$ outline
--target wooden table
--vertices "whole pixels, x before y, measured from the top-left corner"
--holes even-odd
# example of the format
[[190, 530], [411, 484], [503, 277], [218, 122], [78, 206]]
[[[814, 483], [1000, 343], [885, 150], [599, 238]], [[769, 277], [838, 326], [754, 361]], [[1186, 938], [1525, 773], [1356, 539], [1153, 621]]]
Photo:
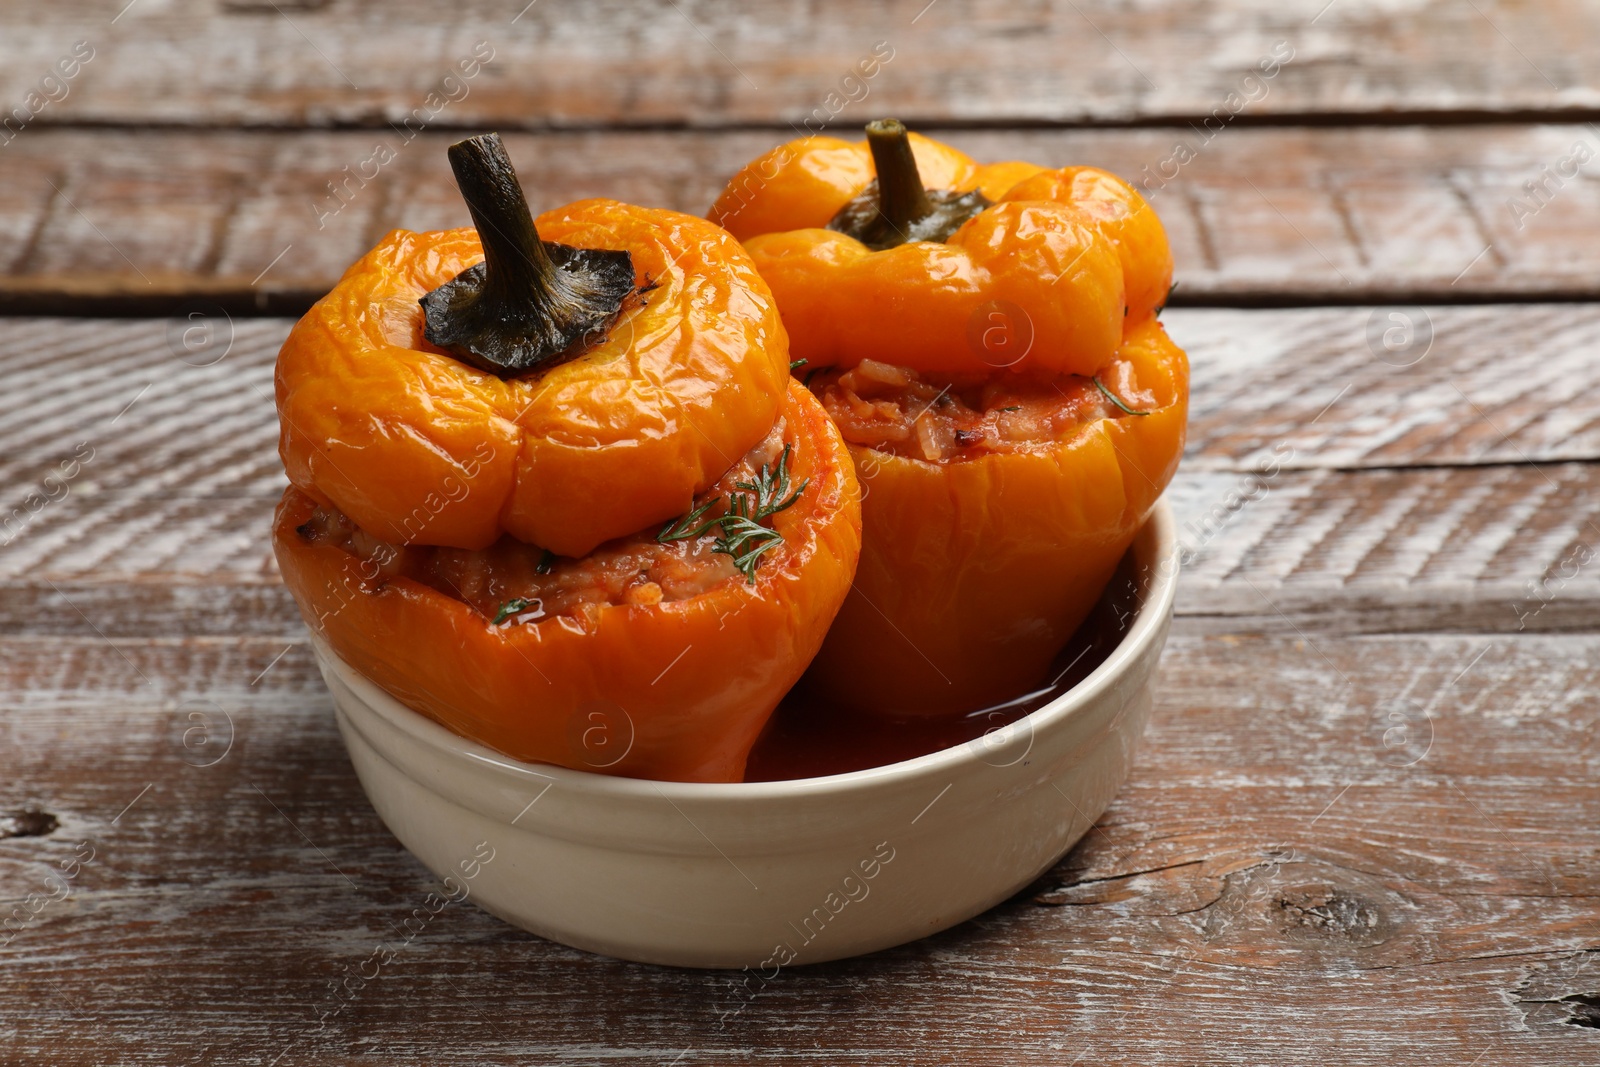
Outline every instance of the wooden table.
[[[0, 1063], [74, 1063], [1049, 1064], [1589, 1065], [1600, 1063], [1599, 567], [1600, 347], [1600, 12], [1579, 0], [1309, 0], [1094, 0], [719, 5], [395, 0], [79, 0], [0, 8], [0, 107], [23, 106], [0, 135], [0, 518], [0, 661], [6, 770], [0, 789], [0, 898], [27, 917], [0, 934]], [[986, 157], [1099, 163], [1147, 183], [1173, 238], [1181, 284], [1167, 323], [1194, 361], [1194, 411], [1188, 455], [1172, 491], [1189, 557], [1153, 723], [1132, 779], [1081, 845], [1016, 898], [950, 932], [866, 959], [788, 971], [735, 1016], [736, 977], [620, 964], [540, 941], [465, 905], [448, 910], [336, 1016], [332, 992], [430, 891], [432, 880], [372, 815], [346, 760], [297, 615], [275, 572], [266, 527], [283, 479], [275, 452], [271, 361], [293, 318], [388, 228], [466, 225], [442, 152], [464, 130], [500, 128], [537, 206], [600, 193], [700, 213], [735, 166], [810, 120], [838, 132], [890, 112]], [[871, 79], [847, 80], [880, 41], [893, 53]]]

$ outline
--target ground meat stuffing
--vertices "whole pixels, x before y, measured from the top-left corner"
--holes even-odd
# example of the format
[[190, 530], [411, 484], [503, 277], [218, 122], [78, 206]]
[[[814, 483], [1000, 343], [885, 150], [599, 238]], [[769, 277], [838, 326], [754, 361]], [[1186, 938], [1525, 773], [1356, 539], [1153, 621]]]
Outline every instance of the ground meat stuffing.
[[[359, 528], [337, 509], [319, 507], [297, 531], [305, 539], [334, 544], [369, 564], [364, 573], [377, 572], [377, 581], [399, 577], [413, 579], [470, 605], [490, 619], [509, 625], [563, 616], [592, 626], [601, 607], [612, 605], [646, 606], [692, 598], [729, 579], [744, 581], [728, 555], [714, 551], [715, 531], [691, 539], [658, 543], [659, 525], [607, 543], [580, 559], [559, 557], [508, 536], [481, 552], [434, 546], [399, 546], [381, 540]], [[750, 481], [761, 466], [776, 463], [787, 440], [781, 417], [771, 434], [724, 474], [722, 480], [695, 499], [695, 505], [735, 492], [735, 481]]]
[[1050, 377], [1013, 374], [939, 378], [874, 360], [864, 360], [851, 370], [820, 369], [806, 380], [849, 443], [933, 463], [978, 458], [987, 453], [1022, 451], [1057, 441], [1084, 424], [1101, 418], [1127, 417], [1090, 378], [1072, 375]]

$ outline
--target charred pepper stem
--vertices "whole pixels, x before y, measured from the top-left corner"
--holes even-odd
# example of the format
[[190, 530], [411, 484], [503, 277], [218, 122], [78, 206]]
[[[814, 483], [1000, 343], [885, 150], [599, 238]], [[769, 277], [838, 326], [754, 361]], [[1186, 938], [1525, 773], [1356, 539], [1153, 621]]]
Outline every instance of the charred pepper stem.
[[923, 184], [906, 128], [897, 118], [875, 120], [866, 126], [867, 141], [878, 178], [842, 208], [828, 224], [828, 228], [853, 236], [873, 250], [882, 250], [913, 241], [943, 241], [991, 203], [977, 191], [961, 194], [948, 190], [927, 190]]
[[490, 133], [453, 144], [447, 152], [458, 184], [483, 245], [485, 260], [422, 297], [426, 340], [476, 368], [505, 377], [547, 367], [573, 357], [601, 339], [635, 288], [631, 255], [625, 251], [582, 249], [541, 240], [517, 177], [498, 134]]

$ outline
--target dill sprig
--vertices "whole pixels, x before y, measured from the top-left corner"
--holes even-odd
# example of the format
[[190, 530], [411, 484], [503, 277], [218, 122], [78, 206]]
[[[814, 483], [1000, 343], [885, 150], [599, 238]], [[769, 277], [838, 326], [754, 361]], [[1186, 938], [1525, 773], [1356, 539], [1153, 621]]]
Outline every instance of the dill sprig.
[[1091, 379], [1103, 395], [1107, 398], [1117, 407], [1126, 414], [1136, 416], [1150, 416], [1151, 411], [1140, 410], [1129, 407], [1126, 403], [1104, 385], [1095, 375]]
[[[750, 584], [754, 584], [756, 570], [763, 555], [781, 543], [783, 535], [761, 523], [795, 503], [808, 484], [806, 479], [791, 488], [789, 469], [790, 446], [786, 445], [775, 464], [762, 466], [753, 481], [734, 481], [736, 492], [724, 497], [713, 497], [661, 530], [655, 539], [661, 543], [696, 538], [714, 530], [718, 533], [712, 551], [728, 555]], [[718, 503], [724, 504], [724, 513], [709, 519], [703, 517]]]

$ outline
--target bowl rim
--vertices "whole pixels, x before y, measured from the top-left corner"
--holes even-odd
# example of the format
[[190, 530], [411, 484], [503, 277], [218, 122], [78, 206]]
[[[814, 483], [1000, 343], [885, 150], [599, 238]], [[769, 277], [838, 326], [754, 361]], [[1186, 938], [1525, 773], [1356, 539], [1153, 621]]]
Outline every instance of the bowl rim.
[[[966, 763], [982, 761], [982, 754], [971, 740], [903, 761], [826, 776], [759, 782], [683, 782], [633, 778], [517, 760], [457, 734], [407, 706], [345, 662], [313, 630], [311, 639], [320, 660], [332, 667], [365, 708], [410, 738], [458, 762], [474, 763], [592, 797], [628, 801], [651, 799], [690, 803], [723, 802], [756, 802], [821, 795], [838, 796], [874, 790], [889, 783], [957, 769]], [[1175, 521], [1164, 497], [1159, 500], [1133, 543], [1134, 550], [1148, 543], [1141, 572], [1148, 575], [1131, 627], [1111, 652], [1085, 679], [1008, 727], [1025, 724], [1032, 735], [1048, 729], [1088, 707], [1117, 682], [1162, 636], [1175, 602], [1179, 560]]]

